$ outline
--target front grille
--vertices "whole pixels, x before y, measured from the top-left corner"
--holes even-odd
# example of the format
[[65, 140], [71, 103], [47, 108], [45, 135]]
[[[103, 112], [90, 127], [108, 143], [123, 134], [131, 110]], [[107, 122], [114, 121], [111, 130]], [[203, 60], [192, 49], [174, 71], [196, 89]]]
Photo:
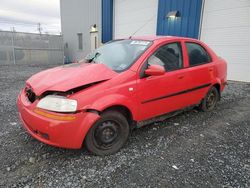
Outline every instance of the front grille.
[[25, 89], [25, 93], [29, 101], [32, 103], [36, 100], [36, 95], [32, 90], [31, 88], [27, 87]]

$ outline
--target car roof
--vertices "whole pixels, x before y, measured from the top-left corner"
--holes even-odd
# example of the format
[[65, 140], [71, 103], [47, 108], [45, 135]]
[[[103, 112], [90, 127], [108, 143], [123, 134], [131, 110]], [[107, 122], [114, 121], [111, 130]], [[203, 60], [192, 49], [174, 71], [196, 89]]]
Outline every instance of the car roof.
[[173, 36], [161, 36], [152, 35], [148, 36], [135, 36], [129, 37], [129, 39], [138, 40], [146, 40], [151, 41], [162, 40], [166, 41], [167, 40], [184, 40], [182, 39], [187, 40], [195, 40], [197, 39], [183, 37]]

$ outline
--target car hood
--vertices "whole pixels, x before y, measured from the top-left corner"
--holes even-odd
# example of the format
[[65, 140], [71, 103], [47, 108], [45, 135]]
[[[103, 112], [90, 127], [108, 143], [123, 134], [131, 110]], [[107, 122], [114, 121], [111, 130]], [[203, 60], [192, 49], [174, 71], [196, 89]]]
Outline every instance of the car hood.
[[77, 63], [75, 64], [66, 65], [46, 70], [36, 74], [29, 78], [25, 83], [32, 88], [36, 95], [40, 95], [46, 91], [58, 91], [63, 92], [79, 87], [93, 83], [108, 80], [112, 78], [118, 74], [107, 67], [106, 65], [102, 64]]

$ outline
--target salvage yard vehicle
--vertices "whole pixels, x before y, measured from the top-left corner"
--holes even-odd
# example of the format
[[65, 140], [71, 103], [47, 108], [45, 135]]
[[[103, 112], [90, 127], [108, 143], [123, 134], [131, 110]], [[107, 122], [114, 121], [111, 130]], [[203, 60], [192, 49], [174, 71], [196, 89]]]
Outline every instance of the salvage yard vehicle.
[[36, 139], [47, 144], [59, 147], [76, 149], [85, 146], [88, 150], [97, 155], [106, 155], [115, 153], [123, 147], [127, 140], [131, 129], [144, 124], [151, 119], [192, 106], [197, 106], [203, 111], [210, 111], [214, 108], [227, 82], [227, 63], [219, 57], [204, 43], [195, 39], [165, 36], [153, 36], [151, 37], [132, 37], [109, 42], [91, 53], [80, 63], [65, 65], [40, 72], [34, 75], [26, 81], [26, 86], [21, 90], [17, 101], [20, 118], [25, 129]]

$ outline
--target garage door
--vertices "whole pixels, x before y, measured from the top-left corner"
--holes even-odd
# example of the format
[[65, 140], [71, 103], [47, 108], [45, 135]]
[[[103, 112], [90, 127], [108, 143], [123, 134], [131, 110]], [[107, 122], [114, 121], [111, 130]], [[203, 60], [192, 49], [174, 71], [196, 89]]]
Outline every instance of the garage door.
[[250, 0], [206, 0], [204, 6], [203, 19], [201, 33], [201, 40], [205, 42], [216, 51], [217, 54], [227, 60], [228, 64], [228, 79], [242, 81], [246, 81], [250, 82]]
[[158, 4], [158, 0], [114, 0], [114, 38], [116, 39], [125, 37], [129, 37], [135, 33], [135, 36], [142, 35], [155, 35], [156, 33], [157, 14]]

